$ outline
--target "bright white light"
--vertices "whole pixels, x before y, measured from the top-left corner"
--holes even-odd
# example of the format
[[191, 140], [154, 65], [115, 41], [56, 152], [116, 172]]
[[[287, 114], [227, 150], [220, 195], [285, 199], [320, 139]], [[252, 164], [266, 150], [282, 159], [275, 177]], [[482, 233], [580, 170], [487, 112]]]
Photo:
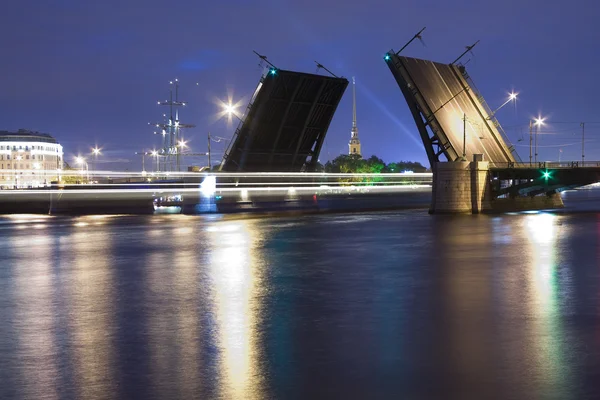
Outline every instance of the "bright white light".
[[230, 114], [235, 114], [236, 110], [235, 111], [235, 106], [234, 106], [230, 103], [224, 105], [224, 110], [227, 114], [232, 115]]
[[515, 93], [513, 92], [509, 94], [509, 100], [515, 100], [517, 97], [518, 93]]
[[78, 164], [82, 164], [86, 161], [85, 160], [83, 157], [77, 156], [79, 157], [75, 157], [75, 163]]
[[92, 149], [93, 154], [95, 155], [99, 155], [101, 153], [99, 148], [96, 147]]
[[186, 142], [182, 140], [180, 142], [179, 140], [178, 146], [182, 148], [187, 147], [186, 144]]
[[38, 163], [34, 163], [33, 166], [34, 169], [40, 169], [40, 164]]
[[158, 154], [159, 153], [155, 150], [154, 149], [151, 153], [152, 156], [157, 156]]
[[216, 190], [216, 177], [211, 175], [206, 177], [201, 184], [201, 192], [205, 197], [209, 197], [213, 196]]
[[534, 120], [534, 124], [539, 126], [544, 124], [545, 118], [539, 117], [535, 119]]

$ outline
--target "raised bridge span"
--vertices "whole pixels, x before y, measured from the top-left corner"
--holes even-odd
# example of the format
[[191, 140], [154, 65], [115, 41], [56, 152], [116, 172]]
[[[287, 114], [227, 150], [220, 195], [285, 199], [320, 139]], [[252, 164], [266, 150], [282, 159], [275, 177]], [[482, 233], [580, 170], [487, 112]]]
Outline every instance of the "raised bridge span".
[[464, 212], [509, 211], [525, 209], [554, 208], [563, 206], [558, 191], [586, 185], [600, 181], [600, 162], [531, 163], [522, 162], [497, 119], [472, 81], [464, 65], [448, 64], [401, 56], [391, 49], [384, 58], [409, 107], [423, 143], [434, 174], [431, 212]]

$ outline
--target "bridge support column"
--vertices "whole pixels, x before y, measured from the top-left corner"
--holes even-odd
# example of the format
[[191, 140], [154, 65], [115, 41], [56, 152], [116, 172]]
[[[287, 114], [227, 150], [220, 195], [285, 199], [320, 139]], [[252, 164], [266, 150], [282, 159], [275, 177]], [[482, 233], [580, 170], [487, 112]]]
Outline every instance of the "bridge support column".
[[482, 155], [474, 155], [474, 161], [441, 162], [433, 164], [433, 178], [432, 201], [429, 213], [461, 213], [466, 214], [483, 212], [490, 209], [490, 197], [491, 190], [489, 182], [489, 163], [482, 160]]

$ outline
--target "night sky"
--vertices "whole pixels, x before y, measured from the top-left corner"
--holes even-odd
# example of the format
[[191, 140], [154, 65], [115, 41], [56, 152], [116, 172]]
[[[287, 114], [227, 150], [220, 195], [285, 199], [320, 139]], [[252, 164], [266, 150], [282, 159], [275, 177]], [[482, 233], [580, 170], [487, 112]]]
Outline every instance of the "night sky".
[[[107, 169], [138, 170], [141, 162], [133, 153], [160, 145], [148, 122], [159, 121], [166, 110], [155, 103], [168, 97], [169, 81], [177, 77], [181, 83], [181, 97], [190, 103], [179, 119], [198, 126], [184, 133], [193, 152], [206, 152], [206, 132], [230, 138], [235, 125], [217, 117], [216, 99], [248, 100], [263, 71], [252, 49], [264, 54], [279, 68], [316, 73], [315, 59], [340, 76], [357, 76], [358, 126], [364, 156], [377, 155], [386, 161], [413, 160], [428, 164], [422, 143], [401, 93], [382, 57], [391, 47], [397, 50], [425, 25], [424, 45], [415, 40], [402, 54], [450, 63], [469, 45], [480, 39], [466, 68], [492, 109], [503, 103], [512, 89], [519, 93], [517, 105], [505, 107], [496, 114], [523, 159], [528, 158], [528, 120], [539, 114], [548, 118], [539, 140], [540, 160], [556, 160], [562, 148], [562, 160], [581, 159], [581, 122], [586, 121], [586, 160], [600, 160], [599, 122], [600, 64], [600, 6], [592, 0], [556, 1], [382, 1], [280, 0], [166, 1], [8, 0], [3, 2], [0, 13], [0, 130], [24, 128], [53, 134], [65, 148], [65, 158], [69, 163], [76, 154], [88, 155], [93, 144], [103, 148], [101, 159]], [[320, 158], [323, 162], [347, 151], [352, 117], [352, 93], [349, 85], [330, 127]], [[221, 157], [226, 142], [214, 144], [215, 160]]]

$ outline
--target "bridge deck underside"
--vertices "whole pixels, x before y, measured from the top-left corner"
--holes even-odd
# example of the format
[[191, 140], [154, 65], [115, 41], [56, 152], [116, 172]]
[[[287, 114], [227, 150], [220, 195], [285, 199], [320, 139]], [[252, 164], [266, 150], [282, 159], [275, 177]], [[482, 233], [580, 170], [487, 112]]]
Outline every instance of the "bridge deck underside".
[[[535, 195], [545, 193], [550, 193], [567, 189], [588, 185], [593, 183], [600, 182], [600, 167], [564, 168], [559, 169], [531, 168], [492, 168], [490, 169], [494, 184], [492, 189], [495, 197], [502, 195], [508, 194], [512, 196], [525, 195]], [[506, 182], [512, 180], [512, 185], [505, 187], [500, 186], [501, 182]]]
[[[390, 68], [399, 70], [393, 72], [400, 86], [406, 85], [408, 89], [403, 91], [408, 103], [416, 103], [423, 115], [425, 124], [432, 130], [434, 140], [439, 139], [442, 144], [448, 147], [443, 153], [450, 162], [462, 158], [464, 143], [466, 158], [471, 161], [473, 154], [483, 154], [486, 161], [497, 162], [509, 162], [516, 161], [508, 145], [504, 140], [498, 128], [499, 124], [491, 115], [483, 99], [469, 82], [464, 68], [425, 60], [393, 55], [390, 62]], [[424, 146], [431, 146], [429, 142]], [[464, 123], [466, 114], [466, 126]]]
[[244, 119], [239, 128], [222, 164], [222, 171], [266, 172], [271, 171], [299, 172], [304, 169], [311, 170], [316, 164], [329, 125], [340, 100], [348, 84], [348, 79], [339, 78], [281, 70], [277, 70], [275, 74], [266, 74]]

